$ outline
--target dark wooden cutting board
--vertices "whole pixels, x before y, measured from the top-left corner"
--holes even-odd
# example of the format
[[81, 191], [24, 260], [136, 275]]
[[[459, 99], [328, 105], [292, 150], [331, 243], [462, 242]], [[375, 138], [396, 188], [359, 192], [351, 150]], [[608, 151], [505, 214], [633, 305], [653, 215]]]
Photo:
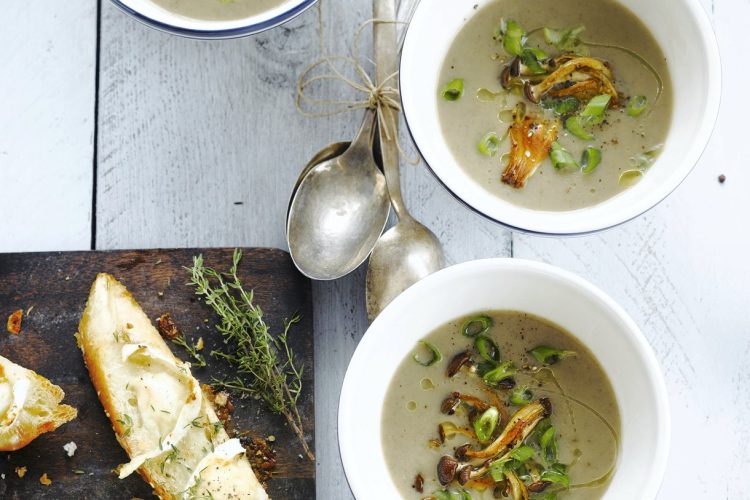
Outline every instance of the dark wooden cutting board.
[[[112, 499], [151, 498], [151, 488], [136, 474], [120, 481], [111, 470], [129, 459], [117, 442], [90, 381], [74, 336], [92, 282], [98, 272], [110, 272], [129, 289], [149, 317], [154, 318], [168, 311], [186, 336], [195, 340], [201, 335], [206, 343], [203, 353], [207, 355], [216, 344], [218, 334], [213, 328], [216, 318], [203, 303], [196, 300], [183, 267], [191, 265], [193, 256], [202, 253], [207, 266], [226, 271], [231, 264], [232, 249], [185, 249], [170, 250], [17, 254], [0, 254], [0, 353], [11, 360], [37, 372], [63, 388], [66, 394], [64, 402], [78, 408], [78, 418], [51, 433], [44, 434], [22, 450], [0, 454], [0, 497], [16, 499]], [[314, 429], [312, 305], [310, 282], [296, 271], [287, 253], [273, 249], [245, 249], [239, 275], [245, 284], [255, 290], [255, 302], [261, 306], [273, 331], [278, 332], [286, 318], [297, 312], [302, 318], [290, 333], [291, 343], [299, 361], [304, 364], [304, 386], [300, 409], [311, 446]], [[302, 450], [283, 418], [267, 411], [259, 401], [234, 399], [233, 429], [253, 431], [262, 437], [274, 435], [278, 464], [274, 477], [269, 483], [269, 493], [273, 499], [315, 499], [315, 463], [299, 457]], [[203, 383], [226, 373], [226, 365], [207, 356], [209, 367], [193, 369], [193, 375]], [[30, 310], [18, 337], [6, 333], [5, 320], [16, 309]], [[73, 457], [68, 457], [62, 447], [73, 440], [79, 448]], [[187, 360], [186, 354], [179, 346], [169, 344], [179, 358]], [[38, 480], [45, 472], [52, 481], [50, 486], [43, 486]], [[24, 478], [19, 478], [15, 471], [20, 465], [29, 469]]]

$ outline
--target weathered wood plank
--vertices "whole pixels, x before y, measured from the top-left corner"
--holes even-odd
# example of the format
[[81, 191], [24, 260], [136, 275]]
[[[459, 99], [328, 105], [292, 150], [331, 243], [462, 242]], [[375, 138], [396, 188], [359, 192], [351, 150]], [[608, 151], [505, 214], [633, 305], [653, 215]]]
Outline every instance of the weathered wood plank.
[[[566, 239], [549, 239], [524, 236], [514, 237], [514, 256], [553, 263], [582, 275], [608, 292], [633, 316], [649, 340], [661, 362], [671, 397], [673, 431], [670, 461], [660, 498], [740, 498], [747, 495], [750, 479], [729, 471], [746, 470], [750, 461], [750, 452], [745, 444], [750, 438], [750, 369], [747, 360], [750, 355], [750, 319], [747, 314], [750, 292], [746, 278], [750, 273], [750, 237], [743, 216], [748, 209], [746, 186], [750, 185], [750, 175], [745, 167], [750, 159], [745, 147], [743, 119], [733, 104], [744, 100], [744, 88], [737, 83], [748, 79], [750, 72], [742, 65], [724, 64], [724, 104], [711, 144], [689, 179], [666, 201], [640, 219], [596, 236]], [[748, 3], [706, 0], [705, 6], [712, 14], [724, 62], [740, 59], [747, 44], [740, 41], [750, 10]], [[704, 435], [719, 435], [710, 441], [710, 458], [696, 459], [696, 441]], [[721, 185], [716, 178], [725, 173], [727, 181]]]
[[[5, 478], [0, 484], [0, 495], [4, 498], [76, 498], [97, 499], [150, 497], [150, 487], [135, 474], [120, 482], [111, 470], [127, 460], [127, 456], [118, 444], [95, 392], [74, 337], [91, 283], [98, 272], [109, 272], [123, 281], [151, 319], [169, 311], [187, 337], [195, 341], [200, 335], [205, 341], [205, 353], [221, 347], [221, 339], [213, 326], [217, 319], [204, 304], [196, 300], [193, 289], [184, 285], [188, 277], [183, 267], [191, 264], [193, 255], [203, 253], [207, 265], [223, 270], [231, 265], [232, 250], [223, 249], [203, 250], [190, 249], [113, 252], [86, 252], [35, 254], [0, 254], [0, 317], [4, 320], [15, 308], [32, 309], [25, 319], [20, 336], [0, 335], [0, 353], [15, 362], [37, 371], [62, 387], [67, 394], [65, 402], [79, 409], [79, 417], [52, 433], [43, 435], [22, 450], [9, 454], [0, 454], [0, 470]], [[239, 270], [241, 280], [254, 289], [256, 304], [263, 308], [266, 320], [274, 333], [283, 327], [283, 321], [298, 311], [302, 320], [292, 328], [289, 338], [298, 362], [304, 365], [303, 391], [300, 401], [300, 412], [310, 438], [314, 428], [314, 394], [312, 318], [310, 282], [295, 270], [287, 253], [278, 250], [254, 248], [246, 251]], [[269, 493], [273, 498], [308, 499], [315, 495], [314, 464], [298, 456], [303, 450], [283, 417], [271, 413], [256, 401], [232, 398], [234, 408], [228, 428], [238, 432], [250, 431], [259, 437], [274, 435], [278, 463], [274, 477], [269, 483]], [[205, 384], [231, 375], [225, 363], [206, 355], [209, 366], [192, 368], [193, 375]], [[66, 457], [62, 445], [73, 440], [79, 448], [74, 457]], [[17, 466], [28, 466], [28, 474], [21, 480], [14, 471]], [[53, 482], [49, 487], [39, 484], [39, 478], [45, 472]], [[171, 345], [176, 356], [187, 360], [186, 354], [181, 348]]]
[[190, 40], [158, 32], [132, 20], [107, 2], [102, 9], [99, 197], [97, 247], [108, 248], [201, 245], [234, 245], [251, 240], [262, 246], [283, 247], [286, 204], [294, 177], [317, 147], [346, 132], [346, 126], [334, 131], [327, 121], [314, 128], [296, 113], [293, 103], [296, 72], [316, 56], [316, 17], [314, 8], [284, 27], [251, 38], [214, 42]]
[[15, 1], [3, 2], [0, 18], [0, 55], [3, 76], [0, 80], [0, 184], [3, 188], [0, 205], [0, 251], [83, 249], [91, 247], [91, 222], [95, 86], [97, 2], [88, 0], [40, 0], [35, 2]]

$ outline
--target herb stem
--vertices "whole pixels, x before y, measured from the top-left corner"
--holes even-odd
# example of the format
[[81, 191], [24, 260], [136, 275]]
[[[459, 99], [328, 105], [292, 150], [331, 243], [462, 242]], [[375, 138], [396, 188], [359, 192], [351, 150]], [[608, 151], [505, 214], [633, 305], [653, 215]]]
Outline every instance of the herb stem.
[[263, 400], [271, 411], [283, 415], [300, 442], [307, 457], [313, 461], [315, 457], [306, 441], [301, 417], [297, 405], [302, 389], [303, 366], [296, 361], [288, 340], [289, 329], [300, 320], [296, 315], [285, 322], [283, 331], [277, 336], [272, 335], [269, 327], [264, 320], [262, 309], [253, 303], [253, 290], [245, 290], [237, 273], [242, 254], [241, 250], [235, 248], [231, 269], [225, 274], [204, 266], [202, 254], [193, 258], [193, 266], [187, 269], [190, 274], [190, 286], [219, 317], [217, 329], [222, 335], [226, 351], [218, 350], [212, 351], [211, 355], [226, 360], [238, 375], [232, 380], [215, 380], [215, 385], [241, 396], [249, 395]]

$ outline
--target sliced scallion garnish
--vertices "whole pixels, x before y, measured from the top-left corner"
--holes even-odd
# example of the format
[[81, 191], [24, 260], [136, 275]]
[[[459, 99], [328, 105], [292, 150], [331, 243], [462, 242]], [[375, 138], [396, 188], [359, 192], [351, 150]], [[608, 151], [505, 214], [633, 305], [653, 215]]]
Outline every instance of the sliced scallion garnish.
[[480, 334], [476, 336], [474, 346], [477, 351], [484, 360], [496, 364], [500, 362], [500, 350], [496, 343], [489, 337]]
[[509, 55], [520, 56], [523, 50], [526, 40], [526, 32], [516, 21], [512, 20], [501, 19], [500, 25], [496, 31], [494, 38], [498, 41], [502, 41], [505, 50]]
[[479, 335], [483, 335], [488, 332], [492, 325], [492, 319], [489, 317], [484, 315], [480, 315], [475, 317], [471, 318], [464, 322], [463, 326], [461, 328], [461, 332], [464, 336], [473, 338]]
[[629, 169], [621, 173], [618, 182], [618, 184], [623, 187], [628, 187], [632, 186], [638, 182], [644, 174], [642, 170], [638, 169]]
[[429, 341], [425, 340], [420, 340], [419, 343], [424, 346], [430, 351], [431, 355], [430, 359], [423, 361], [420, 359], [418, 354], [414, 354], [413, 359], [418, 363], [423, 366], [428, 367], [434, 365], [442, 360], [442, 355], [438, 348], [434, 344]]
[[581, 166], [583, 173], [590, 173], [594, 171], [601, 162], [602, 154], [600, 150], [589, 145], [584, 151], [582, 155]]
[[601, 123], [604, 119], [605, 113], [609, 105], [611, 98], [611, 96], [607, 94], [602, 94], [594, 97], [589, 101], [584, 109], [580, 114], [581, 117], [586, 118], [589, 123], [594, 124]]
[[517, 372], [517, 371], [512, 361], [507, 361], [488, 371], [483, 376], [484, 383], [495, 388], [501, 381], [512, 378]]
[[569, 168], [579, 169], [579, 165], [571, 154], [557, 142], [553, 142], [550, 154], [550, 159], [555, 169], [559, 170]]
[[578, 115], [568, 117], [565, 122], [565, 128], [575, 136], [584, 140], [589, 140], [593, 139], [593, 135], [587, 130], [589, 126], [601, 123], [604, 119], [607, 108], [611, 99], [607, 93], [593, 97]]
[[646, 110], [648, 106], [648, 102], [646, 97], [642, 95], [637, 95], [631, 97], [628, 102], [626, 109], [627, 114], [632, 117], [638, 117]]
[[574, 52], [580, 55], [584, 55], [587, 51], [582, 45], [580, 35], [586, 28], [582, 26], [560, 30], [545, 27], [543, 31], [545, 40], [549, 44], [563, 52]]
[[579, 116], [572, 116], [567, 118], [565, 122], [565, 128], [575, 136], [581, 139], [586, 140], [591, 140], [594, 138], [593, 135], [584, 128], [584, 124], [588, 121]]
[[557, 444], [554, 426], [550, 426], [539, 438], [539, 443], [544, 457], [547, 462], [557, 462]]
[[438, 490], [432, 493], [431, 497], [437, 500], [473, 500], [471, 495], [464, 487], [459, 489], [450, 489]]
[[508, 459], [500, 459], [496, 460], [490, 464], [490, 474], [495, 482], [502, 482], [505, 478], [505, 472], [509, 469], [505, 467], [509, 465], [515, 465], [515, 461]]
[[452, 101], [456, 101], [462, 97], [464, 90], [464, 79], [457, 78], [446, 84], [442, 91], [442, 96], [445, 100]]
[[514, 388], [511, 393], [509, 399], [510, 404], [517, 406], [523, 406], [531, 402], [533, 398], [532, 391], [526, 386], [525, 385]]
[[548, 481], [551, 483], [560, 485], [564, 488], [568, 488], [570, 485], [570, 480], [568, 475], [566, 466], [564, 464], [556, 463], [550, 466], [549, 468], [542, 472], [540, 479], [543, 481]]
[[518, 470], [529, 460], [534, 456], [535, 452], [533, 448], [525, 445], [521, 445], [502, 458], [494, 461], [490, 464], [490, 473], [493, 479], [497, 482], [502, 481], [505, 477], [505, 473]]
[[527, 352], [540, 363], [547, 365], [551, 365], [556, 363], [565, 358], [577, 355], [574, 351], [562, 350], [557, 349], [547, 346], [541, 345]]
[[527, 461], [533, 457], [535, 453], [534, 449], [525, 445], [523, 445], [518, 447], [509, 453], [510, 458], [517, 460], [522, 463]]
[[657, 145], [650, 150], [633, 156], [629, 160], [632, 168], [621, 173], [619, 179], [620, 186], [627, 187], [631, 186], [638, 182], [645, 172], [653, 163], [662, 147], [662, 145]]
[[473, 426], [478, 440], [482, 443], [490, 442], [498, 424], [500, 415], [496, 407], [490, 407], [478, 418], [474, 422]]
[[658, 147], [640, 154], [634, 156], [630, 158], [630, 163], [632, 167], [637, 169], [644, 170], [651, 166], [655, 159], [658, 154], [660, 147]]
[[480, 154], [485, 156], [492, 157], [496, 155], [499, 150], [501, 141], [497, 134], [494, 132], [489, 132], [479, 141], [477, 148]]
[[521, 61], [526, 67], [526, 73], [533, 75], [541, 75], [547, 72], [545, 68], [541, 65], [540, 61], [546, 57], [545, 53], [539, 49], [533, 48], [524, 48], [520, 55]]

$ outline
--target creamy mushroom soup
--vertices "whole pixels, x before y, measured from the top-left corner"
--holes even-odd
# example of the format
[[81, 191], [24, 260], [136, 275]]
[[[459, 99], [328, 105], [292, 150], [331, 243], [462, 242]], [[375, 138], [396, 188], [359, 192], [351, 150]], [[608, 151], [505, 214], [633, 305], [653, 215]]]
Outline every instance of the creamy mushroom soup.
[[447, 500], [509, 498], [570, 499], [599, 499], [606, 489], [616, 462], [620, 424], [617, 404], [608, 378], [590, 351], [567, 332], [537, 317], [520, 312], [492, 311], [452, 321], [426, 336], [400, 365], [389, 387], [382, 413], [383, 449], [392, 478], [404, 498]]
[[193, 19], [211, 21], [219, 21], [240, 19], [259, 14], [282, 4], [285, 0], [151, 0], [156, 4], [174, 13]]
[[665, 56], [649, 31], [630, 11], [613, 0], [495, 0], [476, 12], [457, 35], [445, 59], [437, 92], [439, 115], [444, 137], [458, 164], [484, 189], [509, 202], [529, 208], [554, 211], [578, 209], [600, 203], [638, 182], [646, 174], [666, 139], [671, 117], [672, 91]]

